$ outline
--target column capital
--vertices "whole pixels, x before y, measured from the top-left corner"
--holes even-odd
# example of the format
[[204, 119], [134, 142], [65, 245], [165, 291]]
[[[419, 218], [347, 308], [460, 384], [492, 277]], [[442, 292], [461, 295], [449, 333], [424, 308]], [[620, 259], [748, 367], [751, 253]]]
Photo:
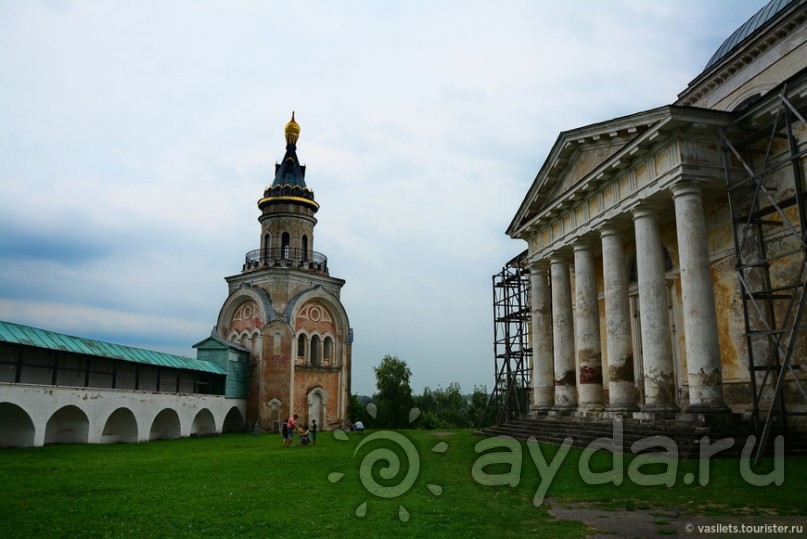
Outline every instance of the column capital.
[[603, 237], [615, 235], [620, 235], [628, 230], [632, 228], [632, 221], [627, 218], [621, 217], [619, 218], [611, 219], [602, 224], [597, 230], [599, 233], [601, 238]]
[[594, 240], [589, 238], [579, 238], [573, 245], [573, 252], [576, 253], [580, 251], [584, 251], [593, 249], [595, 245]]
[[634, 221], [638, 219], [647, 217], [651, 217], [655, 218], [658, 214], [660, 208], [660, 204], [649, 201], [644, 201], [639, 204], [630, 210]]
[[550, 261], [545, 258], [541, 258], [537, 259], [531, 259], [528, 261], [528, 265], [530, 272], [536, 273], [547, 272], [550, 266]]
[[693, 195], [700, 197], [702, 193], [702, 189], [703, 181], [691, 179], [685, 179], [674, 182], [669, 188], [674, 199], [682, 196]]
[[556, 251], [549, 254], [551, 264], [560, 263], [571, 263], [572, 257], [569, 252], [563, 251]]

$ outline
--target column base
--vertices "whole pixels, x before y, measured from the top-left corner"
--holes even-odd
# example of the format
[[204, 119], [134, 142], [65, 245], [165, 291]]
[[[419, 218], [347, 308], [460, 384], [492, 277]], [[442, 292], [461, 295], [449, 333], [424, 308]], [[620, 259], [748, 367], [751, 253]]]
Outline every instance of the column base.
[[646, 404], [640, 408], [640, 412], [655, 413], [676, 413], [681, 411], [680, 407], [673, 403], [674, 404]]
[[547, 416], [552, 417], [567, 417], [571, 416], [575, 411], [576, 413], [576, 408], [553, 408], [547, 412]]
[[601, 417], [603, 408], [580, 408], [573, 412], [572, 416], [578, 418], [586, 419], [589, 418], [597, 418]]
[[675, 420], [677, 417], [677, 412], [673, 411], [645, 411], [643, 410], [638, 412], [633, 412], [632, 417], [642, 422], [653, 422], [665, 420]]
[[685, 413], [694, 414], [720, 414], [731, 413], [731, 409], [724, 404], [712, 405], [697, 404], [688, 406], [684, 411]]
[[530, 415], [535, 416], [545, 416], [550, 412], [552, 408], [551, 407], [541, 406], [537, 406], [535, 407], [531, 407], [530, 411]]
[[633, 418], [634, 413], [638, 411], [638, 407], [634, 410], [619, 410], [607, 409], [600, 413], [600, 417], [604, 419], [615, 419]]
[[600, 415], [600, 419], [609, 419], [613, 422], [614, 421], [621, 421], [624, 419], [631, 419], [633, 416], [633, 412], [616, 412], [609, 410], [604, 410]]
[[624, 405], [619, 405], [609, 406], [605, 408], [605, 412], [610, 412], [623, 414], [627, 414], [640, 411], [639, 405], [633, 404], [626, 404]]
[[[602, 383], [586, 382], [580, 381], [577, 386], [577, 403], [578, 409], [588, 411], [601, 410], [604, 408], [603, 387]], [[583, 376], [582, 371], [580, 376]], [[594, 370], [600, 372], [590, 368], [589, 370]]]
[[707, 426], [715, 426], [724, 427], [733, 425], [742, 420], [742, 414], [734, 413], [728, 408], [723, 411], [713, 412], [690, 412], [688, 408], [688, 411], [677, 414], [677, 420], [691, 422]]

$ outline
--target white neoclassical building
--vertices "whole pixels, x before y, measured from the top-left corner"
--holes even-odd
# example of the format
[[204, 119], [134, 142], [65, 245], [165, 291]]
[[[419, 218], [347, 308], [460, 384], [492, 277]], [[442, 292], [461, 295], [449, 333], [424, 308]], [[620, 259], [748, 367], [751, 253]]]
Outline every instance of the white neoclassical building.
[[807, 173], [807, 3], [802, 0], [773, 0], [728, 38], [673, 104], [561, 132], [507, 229], [507, 234], [528, 243], [522, 266], [529, 275], [531, 412], [600, 417], [620, 414], [647, 419], [749, 411], [762, 420], [781, 403], [790, 402], [789, 413], [805, 412], [803, 390], [796, 367], [806, 361], [807, 333], [803, 329], [805, 269], [805, 177]]

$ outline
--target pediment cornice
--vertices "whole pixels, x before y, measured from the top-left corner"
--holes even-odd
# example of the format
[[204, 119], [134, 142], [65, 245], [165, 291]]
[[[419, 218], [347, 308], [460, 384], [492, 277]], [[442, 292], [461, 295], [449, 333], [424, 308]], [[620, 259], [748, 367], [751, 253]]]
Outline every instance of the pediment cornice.
[[[523, 237], [527, 227], [540, 216], [548, 217], [586, 195], [626, 169], [634, 162], [645, 157], [650, 151], [672, 135], [706, 129], [711, 131], [718, 126], [727, 125], [732, 117], [730, 113], [683, 107], [667, 106], [561, 133], [528, 192], [506, 232], [512, 237]], [[570, 177], [568, 173], [576, 157], [589, 150], [609, 144], [616, 147], [606, 158], [581, 173], [579, 177]]]

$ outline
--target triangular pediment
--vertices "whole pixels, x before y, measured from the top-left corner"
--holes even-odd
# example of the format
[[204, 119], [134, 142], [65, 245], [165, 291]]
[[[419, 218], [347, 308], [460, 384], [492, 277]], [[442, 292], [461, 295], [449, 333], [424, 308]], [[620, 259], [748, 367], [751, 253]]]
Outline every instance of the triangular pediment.
[[569, 162], [558, 175], [558, 181], [554, 192], [559, 194], [567, 191], [625, 146], [634, 136], [609, 138], [604, 144], [596, 144], [600, 141], [587, 143], [584, 141], [580, 143], [579, 148], [571, 158]]
[[544, 209], [558, 198], [580, 187], [591, 179], [591, 175], [641, 137], [649, 130], [669, 115], [669, 107], [664, 107], [563, 132], [558, 137], [547, 159], [542, 166], [513, 220], [507, 230], [508, 235], [516, 237], [524, 226]]

